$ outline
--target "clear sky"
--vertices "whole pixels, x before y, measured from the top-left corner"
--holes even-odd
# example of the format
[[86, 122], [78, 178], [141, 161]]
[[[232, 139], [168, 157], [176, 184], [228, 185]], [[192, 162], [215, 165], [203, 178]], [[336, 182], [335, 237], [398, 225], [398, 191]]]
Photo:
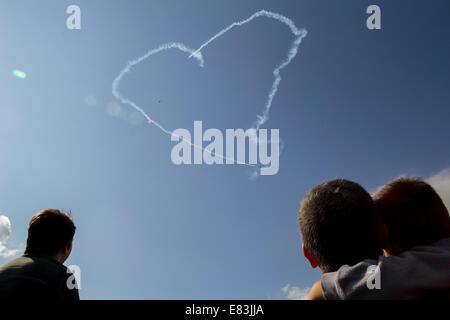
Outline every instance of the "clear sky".
[[[81, 299], [285, 299], [282, 287], [309, 288], [320, 276], [319, 270], [312, 270], [302, 256], [297, 214], [301, 199], [313, 186], [339, 176], [356, 181], [371, 191], [404, 173], [428, 178], [450, 166], [449, 131], [450, 77], [450, 3], [446, 1], [334, 1], [330, 0], [288, 1], [172, 1], [33, 1], [13, 0], [0, 3], [0, 214], [10, 218], [12, 231], [7, 246], [24, 249], [27, 225], [32, 215], [45, 208], [71, 209], [77, 226], [73, 252], [67, 263], [81, 266]], [[262, 8], [285, 15], [308, 32], [295, 59], [282, 73], [282, 80], [264, 129], [278, 128], [285, 144], [278, 174], [249, 179], [249, 167], [209, 165], [174, 166], [169, 156], [174, 143], [154, 126], [149, 126], [141, 115], [116, 100], [111, 92], [112, 82], [127, 62], [166, 42], [182, 42], [195, 49], [231, 22], [244, 19]], [[193, 131], [193, 120], [202, 120], [204, 128], [248, 128], [262, 110], [273, 80], [272, 69], [285, 58], [293, 37], [286, 25], [263, 17], [243, 27], [234, 29], [203, 50], [204, 69], [178, 51], [168, 51], [145, 61], [124, 78], [119, 89], [169, 129], [184, 128]], [[366, 29], [366, 9], [371, 3], [380, 5], [382, 30]], [[81, 30], [66, 29], [66, 7], [73, 3], [81, 7]], [[12, 76], [14, 68], [27, 72], [25, 80]]]

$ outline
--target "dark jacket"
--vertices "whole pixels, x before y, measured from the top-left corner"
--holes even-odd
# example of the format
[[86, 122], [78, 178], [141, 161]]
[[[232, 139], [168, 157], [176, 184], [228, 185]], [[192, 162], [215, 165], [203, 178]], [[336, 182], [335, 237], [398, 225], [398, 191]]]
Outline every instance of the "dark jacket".
[[24, 255], [7, 263], [0, 268], [0, 300], [34, 300], [54, 302], [69, 302], [79, 300], [79, 295], [77, 287], [70, 289], [67, 284], [69, 277], [73, 277], [68, 282], [73, 284], [75, 281], [72, 274], [67, 267], [55, 260], [47, 256], [23, 254]]

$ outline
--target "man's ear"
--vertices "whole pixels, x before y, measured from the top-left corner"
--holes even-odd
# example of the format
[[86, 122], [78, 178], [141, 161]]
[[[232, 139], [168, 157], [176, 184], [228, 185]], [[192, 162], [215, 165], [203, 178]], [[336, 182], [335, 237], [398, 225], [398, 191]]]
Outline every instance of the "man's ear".
[[309, 251], [304, 245], [303, 243], [302, 246], [303, 254], [308, 261], [309, 261], [312, 268], [317, 268], [319, 265], [316, 259]]
[[386, 225], [380, 218], [380, 231], [379, 229], [380, 235], [380, 243], [382, 248], [385, 249], [389, 249], [389, 244], [390, 246], [389, 239], [389, 233]]
[[68, 257], [66, 259], [70, 256], [72, 249], [72, 241], [70, 242], [62, 248], [64, 248], [64, 255]]
[[397, 255], [401, 254], [403, 250], [398, 246], [394, 244], [392, 244], [389, 240], [389, 231], [385, 223], [381, 221], [380, 233], [380, 237], [381, 245], [383, 250], [383, 254], [385, 257], [393, 255]]

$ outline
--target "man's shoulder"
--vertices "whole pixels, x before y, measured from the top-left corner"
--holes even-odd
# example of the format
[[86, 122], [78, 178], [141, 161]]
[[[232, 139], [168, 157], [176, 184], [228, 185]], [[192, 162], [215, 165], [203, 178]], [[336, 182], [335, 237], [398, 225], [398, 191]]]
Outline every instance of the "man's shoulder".
[[405, 266], [409, 268], [417, 269], [422, 266], [434, 267], [435, 264], [441, 265], [444, 264], [448, 265], [450, 262], [450, 238], [444, 238], [434, 243], [426, 245], [416, 246], [396, 256], [382, 257], [379, 258], [380, 267], [384, 268], [387, 266], [392, 267], [394, 266], [404, 271]]
[[0, 275], [11, 272], [12, 271], [16, 271], [25, 267], [28, 266], [32, 265], [34, 263], [33, 260], [28, 257], [24, 255], [9, 261], [0, 267]]
[[[437, 292], [440, 296], [448, 294], [450, 287], [450, 280], [448, 276], [448, 265], [450, 265], [450, 239], [446, 238], [432, 244], [415, 247], [397, 256], [391, 256], [387, 257], [381, 256], [376, 260], [365, 260], [352, 266], [344, 265], [337, 271], [322, 275], [322, 288], [326, 299], [347, 299], [355, 297], [366, 299], [417, 299]], [[372, 279], [372, 273], [368, 272], [370, 266], [378, 267], [382, 290], [368, 290], [367, 281]]]
[[43, 256], [37, 256], [24, 254], [22, 256], [12, 260], [3, 265], [0, 269], [0, 279], [11, 276], [20, 276], [37, 277], [42, 278], [45, 280], [49, 280], [49, 278], [53, 278], [57, 277], [62, 276], [67, 273], [67, 267], [60, 263], [54, 260], [49, 257]]
[[423, 251], [436, 253], [441, 254], [449, 254], [450, 252], [450, 238], [443, 238], [438, 241], [431, 244], [418, 246], [411, 248], [410, 252], [421, 252]]
[[67, 289], [67, 280], [70, 276], [69, 269], [65, 266], [57, 261], [45, 256], [36, 256], [24, 255], [16, 259], [10, 261], [0, 268], [0, 300], [5, 297], [15, 296], [19, 297], [23, 296], [24, 292], [32, 292], [28, 295], [40, 296], [41, 294], [59, 300], [67, 301], [78, 300], [78, 291], [70, 290]]

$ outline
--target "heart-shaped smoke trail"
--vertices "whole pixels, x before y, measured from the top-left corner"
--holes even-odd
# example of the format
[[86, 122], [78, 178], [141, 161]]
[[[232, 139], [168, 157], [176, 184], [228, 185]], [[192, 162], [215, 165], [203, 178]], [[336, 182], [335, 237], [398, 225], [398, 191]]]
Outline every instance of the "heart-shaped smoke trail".
[[[202, 68], [204, 66], [204, 62], [201, 50], [233, 28], [244, 25], [259, 17], [265, 17], [274, 19], [288, 26], [295, 37], [286, 59], [273, 70], [274, 80], [270, 91], [262, 114], [257, 116], [256, 121], [250, 129], [258, 130], [269, 118], [269, 114], [273, 100], [278, 90], [278, 87], [281, 81], [280, 71], [291, 63], [297, 54], [299, 46], [302, 40], [307, 34], [306, 29], [298, 29], [295, 25], [292, 20], [280, 14], [264, 10], [260, 10], [252, 15], [248, 18], [242, 21], [234, 22], [216, 34], [203, 44], [196, 51], [181, 43], [170, 43], [164, 44], [157, 48], [149, 51], [144, 55], [134, 60], [130, 61], [114, 80], [112, 86], [112, 94], [124, 104], [131, 106], [143, 115], [147, 120], [149, 124], [153, 124], [166, 134], [173, 135], [172, 131], [166, 129], [156, 121], [152, 119], [144, 110], [129, 99], [121, 95], [118, 90], [120, 82], [125, 74], [131, 71], [131, 68], [137, 65], [151, 56], [157, 53], [171, 49], [176, 49], [189, 54], [189, 58], [194, 57]], [[211, 154], [211, 150], [202, 147], [188, 141], [181, 137], [174, 135], [176, 138], [181, 139], [195, 148], [198, 148]], [[236, 163], [254, 167], [258, 166], [250, 164], [236, 160]], [[230, 160], [235, 161], [217, 153], [214, 155], [225, 160]]]

